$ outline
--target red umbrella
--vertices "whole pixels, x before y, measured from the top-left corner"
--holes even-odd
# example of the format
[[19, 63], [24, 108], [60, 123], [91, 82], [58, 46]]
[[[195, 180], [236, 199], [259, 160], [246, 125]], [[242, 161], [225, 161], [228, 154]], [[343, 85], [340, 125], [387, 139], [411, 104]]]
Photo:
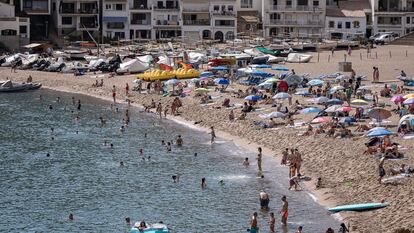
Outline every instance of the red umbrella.
[[330, 117], [320, 117], [313, 119], [311, 122], [311, 123], [316, 124], [331, 122], [332, 120], [332, 118]]
[[392, 101], [396, 104], [399, 103], [401, 103], [405, 100], [403, 96], [399, 95], [396, 95], [392, 97], [391, 100]]
[[337, 112], [348, 112], [352, 110], [352, 107], [341, 107], [335, 110]]

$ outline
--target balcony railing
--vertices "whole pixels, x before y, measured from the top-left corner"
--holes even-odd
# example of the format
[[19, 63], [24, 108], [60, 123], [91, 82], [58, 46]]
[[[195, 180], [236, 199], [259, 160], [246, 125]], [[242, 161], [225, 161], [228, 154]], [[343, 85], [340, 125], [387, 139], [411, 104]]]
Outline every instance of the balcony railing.
[[275, 11], [323, 11], [323, 9], [319, 7], [315, 6], [298, 6], [280, 5], [273, 5], [272, 8]]
[[144, 20], [132, 19], [131, 22], [132, 25], [149, 25], [151, 24], [150, 20]]
[[205, 13], [209, 12], [209, 8], [208, 7], [206, 8], [196, 8], [198, 9], [190, 8], [192, 9], [188, 8], [187, 9], [184, 5], [183, 12], [189, 12], [193, 13], [194, 11], [194, 13], [199, 12], [207, 12]]
[[214, 11], [213, 10], [212, 15], [219, 16], [234, 16], [234, 17], [236, 16], [236, 12], [232, 11]]
[[125, 25], [123, 24], [112, 24], [108, 23], [107, 26], [108, 29], [124, 29], [125, 27]]
[[154, 25], [163, 26], [178, 26], [179, 24], [179, 22], [178, 21], [166, 20], [156, 20], [156, 24]]
[[157, 10], [172, 11], [178, 11], [180, 9], [179, 6], [161, 6], [161, 7], [154, 5], [153, 8], [153, 10]]
[[305, 20], [301, 21], [293, 20], [279, 20], [271, 19], [270, 22], [271, 25], [289, 25], [306, 26], [323, 26], [323, 22], [320, 20]]
[[201, 19], [199, 20], [184, 20], [184, 25], [190, 25], [188, 26], [195, 25], [193, 26], [204, 25], [208, 25], [206, 26], [210, 25], [210, 20], [208, 19]]
[[67, 9], [62, 8], [60, 11], [61, 14], [98, 14], [98, 9], [69, 9], [65, 8]]
[[136, 10], [151, 10], [151, 6], [140, 5], [136, 4], [137, 5], [132, 5], [131, 9]]
[[79, 23], [79, 29], [81, 30], [94, 29], [98, 29], [99, 27], [100, 26], [96, 23]]

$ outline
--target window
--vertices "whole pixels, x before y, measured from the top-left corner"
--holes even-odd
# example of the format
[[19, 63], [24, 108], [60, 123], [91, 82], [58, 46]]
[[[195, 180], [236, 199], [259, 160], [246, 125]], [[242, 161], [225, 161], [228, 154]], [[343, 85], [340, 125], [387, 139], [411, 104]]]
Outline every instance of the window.
[[318, 7], [319, 5], [319, 1], [313, 1], [313, 5], [314, 7]]
[[308, 0], [297, 0], [297, 5], [302, 6], [307, 6], [308, 4]]
[[1, 33], [2, 36], [12, 36], [17, 35], [17, 31], [12, 29], [4, 29], [6, 30], [2, 30]]
[[27, 26], [20, 26], [20, 34], [26, 34], [27, 32]]
[[234, 9], [234, 7], [232, 6], [228, 6], [228, 11], [233, 11]]
[[115, 4], [115, 8], [114, 6], [115, 10], [120, 11], [124, 10], [123, 9], [123, 5], [121, 4]]
[[409, 24], [410, 24], [410, 17], [407, 17], [406, 19], [406, 23]]
[[245, 28], [248, 32], [251, 28], [251, 25], [250, 24], [247, 24], [246, 23]]
[[241, 0], [241, 8], [252, 8], [253, 6], [253, 0]]
[[335, 22], [333, 21], [329, 21], [329, 28], [334, 28], [335, 26]]
[[292, 5], [292, 1], [291, 0], [287, 0], [286, 2], [286, 6], [287, 6], [291, 7]]
[[220, 10], [220, 6], [216, 5], [214, 5], [213, 10], [214, 11], [219, 11]]
[[122, 39], [126, 38], [125, 37], [125, 33], [123, 32], [115, 32], [115, 38]]
[[343, 28], [342, 27], [342, 22], [338, 22], [337, 27], [339, 29]]
[[105, 7], [106, 10], [111, 10], [112, 9], [112, 5], [110, 4], [106, 4]]
[[345, 27], [346, 29], [350, 29], [351, 27], [351, 22], [345, 22]]
[[62, 25], [72, 25], [72, 17], [62, 17]]
[[353, 23], [353, 27], [356, 28], [360, 28], [360, 22], [358, 21], [354, 21]]

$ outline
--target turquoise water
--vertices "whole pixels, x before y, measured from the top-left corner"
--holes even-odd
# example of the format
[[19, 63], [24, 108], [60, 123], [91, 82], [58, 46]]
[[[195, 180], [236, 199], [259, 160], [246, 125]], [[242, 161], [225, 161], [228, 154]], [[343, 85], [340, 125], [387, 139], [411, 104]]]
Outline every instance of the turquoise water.
[[[303, 225], [306, 232], [323, 232], [329, 227], [335, 227], [338, 223], [304, 192], [287, 191], [287, 169], [279, 167], [273, 159], [265, 157], [263, 163], [265, 179], [258, 179], [254, 162], [248, 169], [242, 166], [243, 157], [249, 157], [250, 161], [255, 161], [255, 155], [223, 139], [218, 139], [218, 143], [212, 146], [209, 142], [209, 135], [169, 121], [161, 121], [154, 116], [131, 109], [131, 123], [123, 134], [119, 131], [126, 106], [120, 105], [118, 112], [111, 108], [108, 102], [76, 94], [75, 99], [82, 99], [82, 108], [78, 112], [71, 102], [72, 94], [40, 90], [40, 91], [0, 95], [0, 146], [1, 150], [0, 177], [0, 232], [127, 232], [131, 228], [124, 223], [124, 218], [128, 216], [133, 222], [143, 219], [148, 223], [162, 221], [175, 232], [185, 233], [196, 232], [246, 232], [251, 214], [256, 210], [259, 214], [259, 226], [267, 233], [268, 212], [259, 210], [258, 195], [263, 188], [271, 195], [270, 209], [276, 213], [278, 223], [281, 219], [277, 214], [281, 205], [280, 196], [287, 195], [290, 206], [289, 233], [299, 225]], [[173, 140], [179, 133], [184, 138], [184, 146], [180, 148], [175, 146], [168, 153], [160, 140]], [[204, 191], [199, 187], [202, 176], [206, 178], [208, 187]], [[141, 147], [146, 157], [151, 156], [150, 160], [143, 161], [138, 152]], [[173, 183], [171, 177], [174, 173], [181, 175], [179, 183]], [[102, 128], [97, 119], [101, 116], [108, 120]], [[114, 146], [113, 150], [103, 145], [104, 140], [109, 140]], [[74, 213], [74, 221], [67, 221], [69, 213]], [[61, 99], [60, 103], [55, 102], [58, 95]], [[121, 159], [126, 165], [120, 167]], [[217, 184], [222, 179], [225, 185]], [[278, 232], [283, 232], [278, 224]], [[77, 114], [81, 118], [75, 121]]]

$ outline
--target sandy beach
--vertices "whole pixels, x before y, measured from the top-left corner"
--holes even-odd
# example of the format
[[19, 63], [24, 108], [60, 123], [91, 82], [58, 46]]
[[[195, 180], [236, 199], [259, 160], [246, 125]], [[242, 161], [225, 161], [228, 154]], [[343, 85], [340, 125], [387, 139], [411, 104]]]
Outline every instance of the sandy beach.
[[[414, 178], [410, 176], [397, 185], [378, 184], [378, 166], [379, 160], [370, 155], [363, 155], [366, 148], [364, 143], [368, 141], [367, 137], [359, 136], [343, 139], [325, 137], [321, 135], [311, 136], [298, 136], [306, 130], [306, 126], [288, 127], [282, 125], [272, 129], [264, 129], [257, 126], [253, 122], [262, 120], [259, 115], [276, 111], [269, 105], [261, 104], [257, 110], [248, 114], [246, 120], [230, 121], [228, 117], [230, 110], [226, 108], [219, 108], [225, 97], [230, 99], [232, 104], [243, 104], [244, 100], [233, 97], [228, 93], [211, 92], [213, 103], [206, 105], [201, 105], [198, 98], [194, 98], [194, 93], [182, 99], [183, 106], [180, 110], [180, 116], [174, 118], [191, 123], [200, 122], [197, 126], [208, 130], [209, 126], [214, 126], [218, 136], [234, 141], [252, 151], [252, 161], [258, 146], [266, 148], [263, 154], [280, 158], [282, 150], [286, 148], [298, 148], [303, 157], [302, 174], [312, 177], [312, 181], [306, 182], [307, 188], [315, 194], [321, 204], [328, 207], [345, 204], [386, 201], [390, 203], [389, 207], [365, 212], [348, 212], [340, 214], [346, 224], [350, 224], [352, 232], [392, 232], [397, 229], [402, 228], [414, 229], [414, 202], [412, 198], [414, 194]], [[126, 97], [124, 87], [127, 82], [131, 87], [136, 75], [126, 75], [109, 78], [105, 74], [103, 87], [91, 87], [97, 77], [101, 79], [100, 74], [88, 74], [76, 77], [71, 74], [66, 74], [19, 70], [15, 73], [10, 72], [10, 68], [0, 68], [1, 80], [8, 78], [17, 82], [24, 82], [30, 74], [33, 78], [33, 82], [41, 82], [45, 87], [56, 90], [83, 94], [111, 100], [112, 85], [116, 86], [119, 103], [126, 104], [125, 99], [129, 99], [136, 105], [149, 105], [152, 99], [157, 102], [161, 102], [163, 106], [171, 105], [174, 97], [163, 97], [157, 94], [142, 94], [132, 91]], [[372, 50], [370, 56], [365, 49], [354, 50], [351, 56], [347, 56], [346, 60], [351, 62], [356, 73], [368, 76], [363, 85], [371, 85], [373, 65], [379, 68], [381, 83], [375, 85], [374, 89], [379, 91], [385, 83], [403, 85], [394, 78], [403, 70], [410, 76], [414, 76], [414, 47], [396, 46], [383, 46]], [[343, 61], [346, 51], [335, 51], [334, 55], [329, 51], [318, 53], [310, 53], [314, 56], [310, 63], [300, 64], [285, 64], [289, 69], [294, 69], [297, 74], [309, 73], [311, 77], [321, 74], [330, 74], [338, 71], [338, 62]], [[400, 144], [406, 160], [385, 161], [385, 170], [398, 167], [403, 163], [414, 166], [414, 139], [404, 139], [398, 136], [391, 136], [392, 140]], [[399, 117], [394, 113], [387, 124], [390, 129], [395, 132]], [[385, 104], [387, 110], [395, 109], [396, 105], [387, 98], [381, 96], [378, 101]], [[300, 114], [294, 116], [295, 122], [304, 122], [311, 119]], [[316, 190], [314, 183], [317, 177], [322, 177], [323, 188]], [[309, 104], [306, 98], [294, 95], [293, 102], [297, 100], [301, 103]], [[229, 89], [247, 89], [247, 86], [232, 84]], [[234, 108], [235, 117], [240, 116], [241, 108]], [[287, 106], [287, 101], [282, 102]], [[288, 167], [285, 174], [288, 175]]]

